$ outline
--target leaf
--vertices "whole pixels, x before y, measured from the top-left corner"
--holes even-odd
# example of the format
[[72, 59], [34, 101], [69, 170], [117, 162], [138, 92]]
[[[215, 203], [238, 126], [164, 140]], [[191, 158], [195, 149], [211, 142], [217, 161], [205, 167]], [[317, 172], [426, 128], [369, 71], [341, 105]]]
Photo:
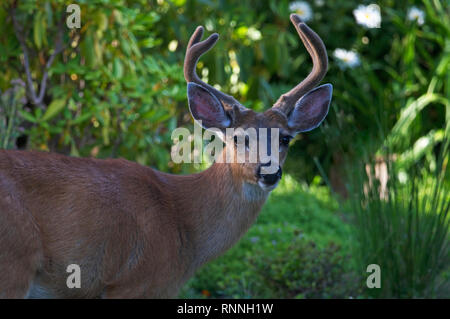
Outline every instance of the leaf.
[[94, 16], [93, 19], [97, 25], [98, 26], [98, 30], [102, 32], [105, 31], [108, 26], [108, 19], [106, 15], [102, 12], [98, 11]]
[[434, 146], [438, 143], [442, 141], [444, 137], [444, 132], [442, 129], [437, 131], [433, 130], [426, 135], [421, 137], [416, 141], [411, 149], [409, 149], [399, 156], [398, 163], [402, 168], [408, 168], [412, 163], [416, 162], [428, 152], [431, 152]]
[[103, 142], [105, 145], [109, 145], [110, 143], [110, 135], [109, 135], [111, 120], [111, 114], [110, 112], [106, 107], [103, 113], [102, 111], [102, 120], [103, 124], [102, 129]]
[[132, 32], [128, 32], [128, 37], [130, 41], [130, 47], [134, 54], [139, 58], [141, 58], [142, 55], [141, 54], [139, 47], [137, 43], [137, 39], [136, 38]]
[[98, 63], [101, 64], [103, 63], [103, 52], [102, 47], [100, 43], [100, 38], [99, 40], [98, 36], [94, 35], [94, 50]]
[[118, 79], [122, 78], [123, 74], [123, 67], [122, 63], [119, 58], [115, 58], [114, 60], [113, 69], [113, 74], [116, 79]]
[[92, 113], [89, 112], [77, 117], [69, 123], [71, 123], [71, 125], [78, 125], [84, 122], [89, 120], [92, 116]]
[[40, 120], [43, 121], [47, 121], [54, 117], [63, 110], [66, 105], [66, 100], [64, 99], [56, 99], [51, 102], [43, 116]]
[[390, 134], [391, 137], [394, 137], [398, 135], [403, 135], [407, 134], [408, 129], [410, 125], [416, 117], [419, 112], [424, 108], [431, 103], [436, 102], [446, 102], [443, 98], [437, 94], [431, 93], [426, 93], [417, 99], [413, 101], [402, 110], [399, 119], [393, 128]]
[[97, 63], [97, 59], [96, 54], [94, 47], [94, 40], [91, 32], [88, 30], [84, 39], [81, 44], [81, 50], [82, 54], [85, 58], [86, 62], [86, 66], [90, 67], [94, 67]]
[[34, 23], [33, 34], [35, 44], [38, 49], [41, 49], [44, 40], [43, 39], [45, 26], [44, 25], [44, 21], [42, 18], [42, 14], [43, 13], [39, 12], [35, 15], [34, 19]]
[[129, 57], [131, 56], [131, 47], [128, 41], [124, 39], [123, 38], [120, 42], [120, 45], [125, 55]]
[[71, 148], [70, 155], [72, 156], [79, 157], [80, 155], [80, 154], [77, 148], [74, 140], [72, 138], [71, 143]]
[[33, 123], [37, 123], [37, 121], [35, 117], [31, 114], [28, 112], [21, 110], [18, 111], [21, 116], [26, 120]]
[[119, 25], [123, 25], [124, 24], [124, 20], [122, 14], [119, 10], [115, 9], [114, 9], [112, 13], [115, 20]]

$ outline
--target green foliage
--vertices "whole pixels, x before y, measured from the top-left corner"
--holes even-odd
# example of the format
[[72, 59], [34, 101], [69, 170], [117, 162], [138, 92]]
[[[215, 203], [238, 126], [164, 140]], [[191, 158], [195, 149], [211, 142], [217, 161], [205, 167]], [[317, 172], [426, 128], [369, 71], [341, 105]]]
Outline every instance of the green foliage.
[[[450, 93], [448, 65], [450, 58], [449, 34], [450, 16], [448, 10], [443, 9], [442, 1], [426, 1], [414, 1], [414, 4], [425, 12], [425, 24], [421, 26], [414, 21], [410, 21], [407, 16], [408, 9], [413, 5], [412, 1], [402, 2], [382, 1], [377, 3], [381, 6], [382, 22], [381, 29], [360, 30], [350, 46], [341, 38], [344, 47], [354, 49], [361, 56], [361, 66], [355, 68], [333, 69], [333, 64], [328, 72], [338, 77], [330, 81], [337, 84], [334, 91], [334, 101], [331, 114], [335, 119], [335, 125], [330, 118], [324, 132], [332, 151], [354, 157], [360, 154], [359, 145], [373, 153], [378, 152], [386, 139], [392, 152], [399, 154], [405, 153], [404, 165], [411, 165], [420, 161], [432, 162], [432, 152], [441, 141], [440, 137], [450, 126]], [[413, 146], [417, 142], [416, 149], [412, 154]], [[322, 165], [327, 165], [321, 160]]]
[[[185, 101], [185, 91], [180, 64], [169, 64], [158, 46], [161, 42], [152, 30], [159, 19], [155, 6], [133, 1], [98, 1], [80, 2], [83, 27], [79, 30], [71, 30], [59, 25], [60, 20], [65, 18], [65, 1], [48, 1], [42, 6], [33, 1], [20, 1], [16, 11], [17, 18], [24, 30], [25, 40], [30, 52], [30, 67], [37, 84], [44, 75], [43, 64], [48, 62], [53, 51], [58, 33], [63, 31], [65, 48], [49, 69], [49, 82], [43, 108], [30, 104], [21, 107], [20, 112], [25, 120], [32, 123], [25, 133], [29, 137], [28, 148], [51, 150], [78, 156], [123, 157], [164, 169], [170, 161], [170, 131], [178, 125], [176, 114], [177, 101]], [[12, 79], [23, 76], [19, 55], [20, 47], [12, 26], [12, 20], [8, 17], [10, 2], [0, 5], [0, 23], [7, 26], [6, 37], [2, 37], [0, 45], [3, 49], [1, 58], [3, 62], [0, 68], [6, 76], [0, 79], [0, 88], [8, 88]]]
[[[310, 71], [311, 62], [289, 20], [289, 1], [210, 1], [206, 3], [194, 0], [172, 1], [80, 1], [82, 28], [76, 32], [63, 27], [66, 47], [49, 70], [49, 88], [44, 101], [47, 106], [56, 100], [59, 107], [46, 114], [46, 110], [30, 105], [23, 109], [25, 120], [34, 125], [27, 125], [28, 147], [54, 150], [74, 155], [121, 156], [163, 169], [181, 170], [169, 160], [170, 132], [173, 127], [190, 124], [182, 75], [182, 61], [189, 36], [197, 25], [205, 25], [208, 33], [214, 31], [221, 34], [221, 41], [199, 62], [199, 73], [212, 84], [219, 84], [223, 90], [233, 94], [246, 105], [256, 110], [267, 109], [282, 94], [299, 82]], [[374, 151], [383, 143], [378, 140], [380, 129], [388, 135], [396, 152], [408, 152], [412, 144], [421, 138], [449, 127], [449, 32], [450, 18], [441, 1], [429, 0], [404, 2], [385, 0], [379, 2], [382, 18], [381, 29], [368, 29], [356, 24], [352, 12], [360, 1], [310, 2], [313, 17], [308, 23], [324, 40], [329, 51], [330, 65], [326, 81], [334, 84], [334, 95], [330, 115], [321, 129], [298, 136], [294, 142], [285, 169], [297, 178], [311, 180], [319, 172], [311, 157], [317, 157], [327, 174], [332, 168], [333, 157], [343, 152], [355, 156], [354, 143], [373, 143]], [[35, 87], [43, 75], [43, 66], [52, 52], [61, 17], [65, 17], [65, 2], [60, 0], [38, 2], [26, 0], [18, 3], [17, 18], [24, 28], [23, 33], [31, 50], [30, 61]], [[0, 89], [6, 90], [14, 78], [23, 78], [20, 56], [22, 52], [13, 30], [9, 9], [14, 1], [8, 0], [0, 5], [0, 23], [5, 26], [4, 36], [0, 40], [0, 70], [4, 75], [0, 80]], [[361, 59], [361, 66], [345, 68], [333, 53], [336, 48], [355, 50]], [[414, 5], [425, 12], [425, 25], [408, 20], [407, 11]], [[439, 139], [431, 138], [429, 147], [415, 159], [425, 159]]]
[[16, 138], [18, 138], [20, 129], [19, 128], [19, 116], [18, 111], [20, 110], [21, 102], [20, 100], [24, 98], [24, 89], [18, 82], [14, 87], [9, 89], [5, 92], [0, 91], [0, 148], [7, 149], [14, 148]]
[[[385, 159], [388, 179], [385, 192], [380, 191], [382, 183], [375, 176], [376, 164], [372, 163], [354, 170], [353, 193], [351, 200], [355, 227], [355, 253], [361, 270], [365, 265], [378, 264], [381, 268], [381, 289], [367, 289], [367, 294], [377, 297], [390, 298], [417, 298], [448, 297], [448, 273], [450, 269], [450, 240], [449, 236], [450, 218], [450, 185], [447, 178], [449, 155], [447, 138], [441, 153], [437, 157], [438, 161], [434, 171], [415, 166], [415, 172], [411, 172], [407, 175], [399, 169], [396, 161], [391, 158]], [[367, 167], [370, 173], [366, 173]]]
[[346, 298], [358, 296], [362, 282], [349, 268], [349, 256], [343, 256], [339, 246], [332, 243], [320, 249], [313, 241], [307, 241], [296, 236], [287, 248], [273, 251], [272, 254], [265, 251], [256, 254], [250, 259], [250, 263], [256, 274], [255, 286], [259, 294], [255, 297], [300, 298]]

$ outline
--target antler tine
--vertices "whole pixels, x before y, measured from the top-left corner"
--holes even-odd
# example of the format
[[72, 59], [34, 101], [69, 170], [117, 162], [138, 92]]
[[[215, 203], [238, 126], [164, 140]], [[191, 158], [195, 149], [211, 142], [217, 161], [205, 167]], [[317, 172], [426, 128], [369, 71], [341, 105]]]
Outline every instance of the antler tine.
[[193, 82], [201, 85], [206, 88], [220, 100], [221, 100], [230, 106], [237, 105], [242, 108], [242, 105], [235, 99], [233, 97], [223, 93], [212, 86], [202, 81], [198, 76], [196, 72], [196, 66], [200, 57], [214, 46], [220, 36], [216, 33], [209, 36], [205, 41], [199, 42], [203, 35], [204, 30], [202, 26], [198, 26], [192, 35], [190, 39], [187, 47], [184, 65], [184, 75], [187, 82]]
[[281, 96], [274, 105], [274, 107], [279, 108], [287, 114], [291, 112], [294, 107], [297, 100], [320, 83], [327, 71], [328, 63], [328, 59], [326, 49], [324, 44], [320, 37], [302, 21], [298, 15], [292, 14], [290, 18], [296, 29], [303, 43], [310, 55], [313, 61], [313, 68], [310, 74], [299, 84], [288, 92]]

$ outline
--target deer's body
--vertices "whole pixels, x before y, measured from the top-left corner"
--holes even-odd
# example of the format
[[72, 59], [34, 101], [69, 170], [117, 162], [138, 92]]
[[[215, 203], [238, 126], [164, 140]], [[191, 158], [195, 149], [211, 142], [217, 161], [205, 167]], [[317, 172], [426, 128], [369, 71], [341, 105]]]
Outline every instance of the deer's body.
[[[165, 174], [126, 160], [104, 160], [68, 157], [49, 153], [13, 151], [0, 151], [0, 237], [2, 250], [0, 256], [0, 281], [3, 285], [0, 290], [13, 296], [50, 297], [174, 297], [181, 286], [199, 266], [218, 255], [232, 245], [252, 224], [266, 198], [266, 194], [250, 185], [245, 186], [238, 181], [230, 183], [231, 165], [214, 164], [207, 170], [201, 173], [183, 176]], [[78, 264], [81, 268], [81, 288], [67, 289], [66, 280], [69, 274], [65, 271], [69, 264]], [[20, 251], [22, 256], [15, 256]]]
[[[0, 298], [29, 297], [101, 297], [105, 298], [174, 297], [185, 282], [201, 265], [224, 252], [242, 236], [255, 220], [263, 204], [280, 179], [290, 140], [296, 134], [314, 129], [322, 122], [328, 112], [332, 89], [330, 83], [316, 87], [325, 74], [327, 67], [327, 55], [322, 40], [294, 14], [291, 19], [314, 62], [313, 70], [306, 79], [280, 98], [273, 107], [260, 114], [246, 108], [233, 98], [198, 79], [195, 69], [199, 57], [211, 48], [219, 37], [215, 33], [202, 42], [203, 27], [198, 27], [189, 41], [184, 68], [185, 77], [188, 82], [188, 98], [191, 115], [207, 129], [218, 129], [222, 137], [229, 127], [256, 131], [254, 145], [266, 145], [271, 152], [269, 160], [263, 157], [256, 161], [237, 162], [239, 140], [247, 142], [248, 137], [236, 132], [232, 139], [224, 139], [225, 147], [219, 156], [225, 157], [227, 150], [231, 151], [231, 163], [215, 163], [203, 173], [179, 176], [162, 173], [126, 160], [106, 160], [75, 158], [40, 152], [0, 151]], [[67, 284], [69, 265], [80, 266], [81, 288], [70, 288]], [[251, 145], [243, 144], [239, 155], [246, 159], [251, 158]], [[268, 136], [264, 134], [268, 128], [277, 134]]]

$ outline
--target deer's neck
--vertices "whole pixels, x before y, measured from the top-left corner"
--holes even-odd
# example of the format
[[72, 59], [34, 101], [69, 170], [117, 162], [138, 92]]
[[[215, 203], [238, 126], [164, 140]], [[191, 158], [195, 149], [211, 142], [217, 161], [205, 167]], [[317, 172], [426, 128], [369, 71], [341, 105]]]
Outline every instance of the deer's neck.
[[180, 180], [179, 199], [178, 203], [182, 203], [185, 224], [183, 228], [192, 244], [194, 250], [195, 262], [198, 266], [219, 255], [229, 248], [245, 233], [255, 220], [268, 194], [255, 185], [245, 183], [234, 169], [232, 164], [214, 163], [211, 167], [202, 173], [186, 176]]

